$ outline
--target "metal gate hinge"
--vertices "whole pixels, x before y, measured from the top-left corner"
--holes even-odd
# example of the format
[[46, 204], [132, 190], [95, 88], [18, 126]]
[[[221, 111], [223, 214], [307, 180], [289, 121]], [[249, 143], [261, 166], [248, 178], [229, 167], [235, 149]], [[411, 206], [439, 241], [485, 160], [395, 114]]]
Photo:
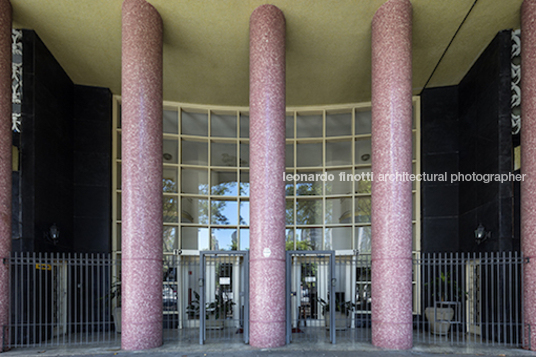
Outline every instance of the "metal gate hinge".
[[524, 261], [525, 264], [530, 263], [530, 257], [526, 257], [525, 256]]

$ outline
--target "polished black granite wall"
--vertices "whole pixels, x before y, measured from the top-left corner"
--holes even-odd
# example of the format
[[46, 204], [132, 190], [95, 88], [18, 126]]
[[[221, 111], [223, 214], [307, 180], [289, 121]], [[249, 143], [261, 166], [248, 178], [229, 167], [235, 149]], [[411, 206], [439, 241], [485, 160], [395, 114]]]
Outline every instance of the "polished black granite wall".
[[[514, 187], [512, 182], [499, 183], [469, 182], [450, 182], [450, 174], [469, 174], [495, 174], [512, 172], [513, 155], [510, 114], [510, 71], [511, 31], [499, 32], [458, 86], [434, 88], [424, 90], [421, 97], [422, 111], [421, 119], [422, 161], [422, 171], [428, 173], [448, 173], [448, 182], [422, 182], [422, 252], [455, 252], [502, 251], [519, 250], [519, 239], [513, 238], [514, 222], [513, 205]], [[478, 246], [475, 240], [474, 231], [480, 222], [492, 233], [491, 238]]]
[[[20, 152], [20, 172], [13, 174], [19, 179], [14, 181], [14, 192], [20, 192], [21, 202], [19, 207], [14, 206], [15, 214], [20, 217], [21, 229], [18, 235], [14, 235], [13, 250], [25, 252], [109, 252], [110, 245], [111, 167], [111, 94], [108, 89], [88, 87], [74, 85], [68, 76], [34, 31], [23, 30], [23, 81], [22, 122], [19, 146]], [[52, 224], [57, 224], [60, 234], [58, 243], [54, 245], [44, 237]]]

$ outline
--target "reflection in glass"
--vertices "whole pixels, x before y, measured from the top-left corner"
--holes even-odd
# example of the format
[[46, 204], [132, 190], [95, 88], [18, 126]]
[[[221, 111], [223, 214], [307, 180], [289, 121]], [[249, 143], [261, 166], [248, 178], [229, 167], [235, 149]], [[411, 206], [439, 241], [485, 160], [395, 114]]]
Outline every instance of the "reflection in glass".
[[292, 144], [286, 144], [285, 153], [285, 167], [290, 168], [294, 166], [294, 144], [290, 143]]
[[[286, 196], [293, 196], [295, 191], [294, 190], [294, 175], [293, 171], [286, 171], [285, 174], [285, 192]], [[291, 175], [290, 178], [291, 179], [287, 179], [290, 177], [287, 175]]]
[[358, 179], [355, 183], [355, 187], [356, 193], [371, 193], [371, 184], [372, 184], [371, 180], [372, 176], [368, 174], [372, 172], [370, 167], [366, 167], [364, 168], [356, 168], [355, 171], [355, 178]]
[[118, 131], [117, 134], [117, 147], [118, 145], [117, 154], [117, 158], [120, 159], [122, 158], [122, 133]]
[[188, 197], [183, 197], [181, 203], [181, 223], [189, 223], [208, 224], [208, 200]]
[[350, 111], [349, 113], [331, 114], [328, 113], [326, 116], [326, 136], [347, 136], [352, 135], [351, 120], [352, 122], [352, 114]]
[[166, 192], [177, 193], [178, 188], [177, 169], [175, 168], [168, 168], [164, 167], [163, 172], [163, 192]]
[[211, 112], [211, 136], [222, 137], [231, 137], [236, 138], [237, 134], [237, 118], [236, 114], [234, 115], [219, 115]]
[[335, 166], [350, 165], [352, 164], [351, 151], [351, 141], [326, 142], [326, 166]]
[[335, 199], [326, 199], [325, 222], [326, 224], [333, 223], [346, 223], [348, 222], [343, 222], [345, 214], [349, 214], [350, 217], [352, 209], [351, 203], [351, 199], [347, 198], [339, 198]]
[[249, 225], [250, 223], [249, 216], [250, 212], [249, 207], [249, 201], [241, 201], [240, 204], [240, 211], [239, 224], [242, 225]]
[[208, 165], [208, 142], [203, 141], [199, 141], [181, 140], [181, 152], [182, 164], [195, 165]]
[[249, 196], [249, 171], [240, 171], [240, 196]]
[[307, 225], [322, 224], [322, 199], [297, 199], [296, 216], [296, 224], [301, 225]]
[[302, 167], [311, 167], [322, 166], [322, 143], [297, 143], [297, 166]]
[[174, 134], [178, 134], [178, 112], [175, 110], [164, 110], [163, 113], [163, 132], [166, 133]]
[[215, 195], [224, 196], [238, 196], [237, 187], [237, 172], [235, 171], [211, 170], [211, 194]]
[[206, 169], [193, 169], [185, 168], [181, 170], [182, 179], [181, 182], [181, 189], [183, 193], [201, 194], [208, 195], [208, 173]]
[[177, 223], [178, 221], [178, 201], [177, 197], [170, 197], [164, 196], [163, 199], [163, 221], [166, 222], [170, 222]]
[[298, 177], [296, 184], [296, 195], [301, 196], [322, 195], [322, 189], [323, 181], [319, 179], [321, 178], [322, 171], [297, 171]]
[[245, 143], [240, 143], [240, 166], [243, 167], [249, 167], [249, 144]]
[[245, 228], [241, 228], [243, 229], [240, 229], [240, 239], [239, 249], [242, 250], [249, 250], [250, 246], [249, 231], [249, 229]]
[[300, 138], [321, 137], [323, 132], [323, 120], [322, 115], [300, 115], [298, 114], [296, 119], [297, 121], [297, 137]]
[[238, 205], [236, 201], [224, 200], [211, 200], [211, 223], [221, 225], [237, 225], [238, 219], [237, 220], [238, 209]]
[[296, 250], [295, 245], [295, 238], [294, 229], [292, 228], [288, 229], [286, 229], [285, 238], [286, 236], [286, 250]]
[[247, 115], [241, 114], [240, 117], [240, 137], [243, 138], [249, 138], [249, 116]]
[[371, 111], [356, 111], [355, 116], [355, 133], [356, 135], [365, 134], [370, 134], [371, 132]]
[[286, 116], [286, 138], [294, 138], [294, 116], [292, 115], [288, 116]]
[[296, 250], [322, 250], [322, 228], [298, 228], [296, 234]]
[[286, 203], [286, 225], [293, 225], [294, 223], [294, 200], [292, 199], [288, 200], [287, 198]]
[[237, 150], [236, 143], [211, 142], [211, 160], [213, 166], [222, 166], [237, 167]]
[[[352, 183], [350, 175], [352, 174], [352, 170], [327, 170], [327, 175], [332, 175], [334, 179], [331, 181], [329, 180], [325, 182], [326, 192], [327, 195], [340, 194], [351, 194], [352, 190]], [[342, 172], [342, 177], [340, 176]]]
[[357, 197], [355, 200], [355, 223], [369, 223], [371, 220], [371, 198], [369, 197]]
[[324, 249], [329, 250], [345, 250], [352, 249], [352, 227], [333, 227], [331, 228], [326, 228], [325, 235], [325, 245]]
[[164, 139], [163, 142], [163, 163], [176, 164], [178, 163], [178, 141], [175, 139]]
[[370, 137], [366, 138], [362, 138], [355, 141], [355, 165], [371, 165], [371, 152], [372, 154], [371, 145], [371, 138]]
[[226, 251], [231, 250], [237, 250], [238, 246], [237, 232], [236, 228], [220, 228], [216, 229], [212, 229], [211, 242], [211, 250], [222, 250]]
[[181, 133], [187, 135], [208, 136], [208, 113], [194, 113], [182, 111], [181, 114]]
[[360, 255], [362, 253], [370, 253], [371, 251], [371, 226], [366, 226], [362, 227], [356, 227], [355, 230], [356, 247], [359, 251]]
[[185, 227], [181, 227], [181, 240], [182, 244], [181, 249], [190, 250], [209, 250], [209, 229], [207, 228]]
[[173, 227], [165, 226], [163, 228], [163, 249], [164, 253], [168, 252], [172, 252], [176, 249], [178, 249], [178, 231], [177, 227]]

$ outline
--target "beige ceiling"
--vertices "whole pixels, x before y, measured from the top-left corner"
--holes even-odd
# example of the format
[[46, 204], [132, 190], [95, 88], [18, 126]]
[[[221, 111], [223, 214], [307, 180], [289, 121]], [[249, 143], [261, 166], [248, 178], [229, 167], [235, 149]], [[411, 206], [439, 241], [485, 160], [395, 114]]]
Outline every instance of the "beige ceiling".
[[[161, 14], [164, 24], [164, 99], [188, 103], [248, 106], [248, 36], [249, 16], [256, 7], [267, 2], [259, 0], [149, 0]], [[375, 12], [386, 0], [272, 0], [284, 12], [287, 23], [287, 105], [294, 106], [370, 101], [371, 20]], [[14, 27], [35, 30], [75, 83], [110, 88], [114, 94], [121, 94], [121, 0], [11, 0], [13, 7]], [[501, 29], [519, 28], [519, 11], [522, 0], [478, 0], [470, 12], [474, 0], [413, 0], [413, 82], [414, 94], [419, 94], [424, 86], [431, 87], [457, 84], [496, 34]]]

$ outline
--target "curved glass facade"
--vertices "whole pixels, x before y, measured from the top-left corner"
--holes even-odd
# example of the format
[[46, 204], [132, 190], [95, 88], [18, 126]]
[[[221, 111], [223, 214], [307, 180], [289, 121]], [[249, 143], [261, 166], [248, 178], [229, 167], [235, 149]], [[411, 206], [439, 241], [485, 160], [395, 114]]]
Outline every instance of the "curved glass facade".
[[[248, 108], [233, 108], [186, 105], [165, 102], [163, 140], [163, 169], [164, 252], [211, 250], [243, 250], [249, 248], [249, 117]], [[324, 107], [287, 108], [286, 127], [286, 172], [280, 175], [286, 183], [286, 244], [288, 250], [331, 250], [344, 251], [357, 250], [363, 254], [370, 253], [371, 221], [371, 120], [370, 103]], [[114, 151], [115, 159], [114, 180], [114, 251], [120, 252], [121, 200], [121, 139], [120, 98], [115, 99]], [[418, 185], [414, 184], [414, 250], [419, 250], [419, 190]], [[413, 131], [414, 153], [414, 172], [418, 172], [419, 119], [418, 110], [415, 110]]]

